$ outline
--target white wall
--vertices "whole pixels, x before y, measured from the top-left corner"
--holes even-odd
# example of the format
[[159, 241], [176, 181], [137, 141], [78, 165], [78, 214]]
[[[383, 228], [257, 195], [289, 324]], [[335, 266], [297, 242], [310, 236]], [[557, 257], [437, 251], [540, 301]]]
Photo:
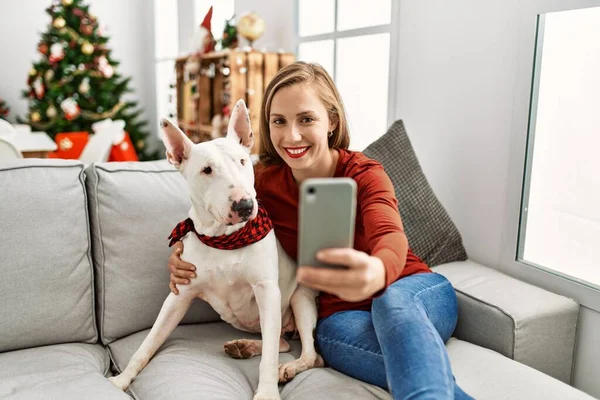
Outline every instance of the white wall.
[[[399, 59], [396, 118], [403, 119], [422, 166], [436, 193], [459, 228], [469, 255], [474, 260], [517, 275], [527, 267], [515, 266], [514, 259], [525, 138], [527, 131], [527, 120], [537, 13], [600, 5], [599, 0], [574, 0], [567, 3], [556, 0], [505, 0], [501, 1], [457, 0], [450, 2], [439, 0], [400, 1], [399, 30]], [[600, 366], [597, 345], [597, 333], [600, 329], [600, 313], [582, 306], [574, 379], [574, 386], [600, 398], [600, 381], [596, 379]], [[579, 287], [572, 297], [578, 296], [584, 289]]]
[[[127, 97], [136, 100], [145, 111], [143, 117], [151, 121], [148, 127], [156, 138], [157, 124], [151, 123], [156, 120], [154, 103], [153, 66], [153, 12], [151, 2], [140, 0], [89, 0], [90, 12], [97, 16], [100, 26], [109, 38], [108, 46], [113, 49], [113, 57], [121, 62], [117, 70], [123, 75], [132, 77], [131, 86], [135, 92]], [[33, 61], [38, 59], [37, 44], [40, 39], [39, 33], [44, 32], [51, 18], [43, 11], [52, 3], [48, 0], [11, 0], [12, 6], [3, 6], [0, 28], [0, 48], [2, 60], [2, 74], [0, 78], [0, 97], [5, 98], [11, 109], [10, 120], [14, 121], [16, 115], [24, 117], [28, 110], [26, 101], [21, 98], [20, 93], [26, 86], [27, 75]]]

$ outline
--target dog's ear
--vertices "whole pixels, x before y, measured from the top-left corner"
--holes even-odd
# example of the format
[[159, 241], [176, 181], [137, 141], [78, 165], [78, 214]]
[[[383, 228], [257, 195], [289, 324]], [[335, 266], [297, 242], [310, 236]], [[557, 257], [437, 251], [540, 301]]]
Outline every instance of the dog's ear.
[[252, 131], [247, 108], [243, 99], [239, 99], [236, 103], [230, 117], [228, 127], [227, 138], [234, 140], [245, 148], [250, 151], [254, 143], [254, 134]]
[[163, 134], [162, 137], [163, 142], [166, 148], [166, 156], [169, 163], [179, 168], [182, 162], [189, 157], [193, 144], [185, 134], [174, 123], [164, 117], [160, 123]]

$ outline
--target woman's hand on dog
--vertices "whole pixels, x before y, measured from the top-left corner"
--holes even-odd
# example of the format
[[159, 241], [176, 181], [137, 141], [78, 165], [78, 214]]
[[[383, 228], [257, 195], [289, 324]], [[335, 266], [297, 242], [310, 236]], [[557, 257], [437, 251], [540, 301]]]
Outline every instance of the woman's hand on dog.
[[171, 292], [178, 296], [179, 292], [175, 284], [185, 285], [190, 283], [190, 279], [195, 278], [196, 274], [195, 272], [196, 268], [193, 264], [186, 262], [181, 259], [181, 254], [183, 251], [183, 243], [180, 241], [174, 245], [172, 253], [168, 261], [168, 268], [170, 272], [170, 281], [169, 285]]

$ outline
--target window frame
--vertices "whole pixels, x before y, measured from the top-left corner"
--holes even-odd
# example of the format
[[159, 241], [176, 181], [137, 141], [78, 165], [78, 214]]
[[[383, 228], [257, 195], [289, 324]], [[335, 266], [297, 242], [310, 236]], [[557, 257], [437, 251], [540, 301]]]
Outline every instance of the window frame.
[[299, 34], [299, 16], [300, 0], [295, 0], [294, 5], [294, 33], [295, 37], [294, 52], [297, 56], [299, 53], [299, 47], [301, 43], [314, 42], [325, 40], [333, 40], [333, 80], [337, 83], [335, 73], [337, 62], [337, 39], [347, 38], [377, 34], [388, 33], [390, 36], [390, 49], [388, 85], [387, 127], [391, 126], [395, 120], [396, 106], [396, 98], [398, 74], [399, 34], [399, 0], [391, 0], [391, 12], [389, 24], [366, 27], [340, 31], [337, 30], [338, 20], [338, 0], [334, 0], [334, 32], [302, 37]]
[[535, 78], [535, 71], [537, 59], [535, 53], [538, 46], [538, 29], [533, 24], [546, 13], [574, 10], [594, 7], [584, 0], [575, 0], [567, 5], [554, 0], [551, 4], [530, 4], [523, 7], [522, 18], [517, 21], [520, 40], [516, 44], [515, 57], [516, 61], [511, 128], [511, 147], [509, 151], [509, 164], [507, 170], [507, 190], [501, 252], [496, 263], [498, 270], [525, 282], [575, 300], [581, 305], [600, 313], [600, 290], [576, 280], [564, 276], [547, 268], [520, 260], [519, 247], [521, 223], [521, 210], [526, 188], [525, 184], [529, 151], [528, 136]]

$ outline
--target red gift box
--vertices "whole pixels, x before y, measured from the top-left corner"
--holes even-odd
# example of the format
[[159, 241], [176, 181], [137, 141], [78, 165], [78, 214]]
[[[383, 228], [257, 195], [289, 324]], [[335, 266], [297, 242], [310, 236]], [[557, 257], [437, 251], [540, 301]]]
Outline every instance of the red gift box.
[[[80, 156], [89, 139], [89, 134], [86, 130], [79, 132], [74, 132], [58, 133], [55, 138], [58, 148], [56, 151], [48, 153], [47, 158], [74, 159], [79, 159]], [[119, 143], [112, 146], [109, 156], [108, 161], [122, 162], [127, 161], [139, 161], [137, 153], [127, 132], [125, 131]]]
[[89, 139], [89, 133], [85, 130], [80, 132], [75, 132], [59, 133], [54, 137], [58, 147], [56, 151], [48, 153], [47, 157], [50, 158], [73, 159], [78, 159]]
[[110, 152], [108, 161], [116, 161], [120, 162], [131, 161], [139, 161], [136, 150], [135, 149], [128, 133], [124, 132], [123, 139], [117, 144], [112, 147]]

